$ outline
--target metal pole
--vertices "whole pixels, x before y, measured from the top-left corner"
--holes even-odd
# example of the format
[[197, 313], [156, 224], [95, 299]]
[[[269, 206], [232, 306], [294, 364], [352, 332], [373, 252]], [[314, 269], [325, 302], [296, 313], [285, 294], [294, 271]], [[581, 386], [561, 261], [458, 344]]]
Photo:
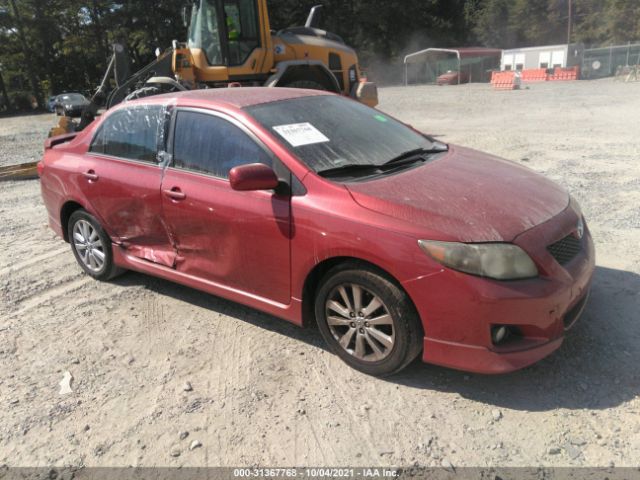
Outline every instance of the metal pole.
[[609, 74], [611, 75], [615, 73], [613, 67], [613, 62], [612, 58], [613, 54], [613, 47], [610, 47], [609, 64]]
[[630, 49], [631, 41], [628, 42], [627, 55], [626, 62], [626, 66], [630, 66], [629, 65]]

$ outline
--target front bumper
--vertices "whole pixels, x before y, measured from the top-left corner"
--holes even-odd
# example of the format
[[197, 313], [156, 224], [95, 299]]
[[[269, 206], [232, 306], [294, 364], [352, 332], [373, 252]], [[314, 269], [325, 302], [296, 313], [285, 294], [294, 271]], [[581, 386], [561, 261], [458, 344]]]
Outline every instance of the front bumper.
[[[582, 251], [564, 266], [559, 265], [544, 248], [534, 260], [538, 265], [541, 275], [536, 279], [503, 282], [472, 276], [444, 268], [436, 274], [416, 279], [402, 284], [415, 304], [422, 321], [425, 334], [424, 340], [423, 361], [461, 370], [490, 374], [505, 373], [520, 369], [539, 361], [560, 347], [565, 334], [575, 323], [585, 307], [595, 266], [595, 255], [593, 242], [587, 229], [582, 240]], [[566, 231], [569, 224], [577, 219], [566, 214], [554, 224], [540, 226], [522, 235], [514, 242], [529, 252], [538, 244], [548, 245]], [[508, 325], [518, 329], [518, 335], [498, 347], [492, 343], [491, 332], [492, 325]]]
[[72, 118], [78, 118], [82, 116], [82, 113], [84, 109], [83, 107], [65, 107], [64, 110], [64, 116], [66, 116]]

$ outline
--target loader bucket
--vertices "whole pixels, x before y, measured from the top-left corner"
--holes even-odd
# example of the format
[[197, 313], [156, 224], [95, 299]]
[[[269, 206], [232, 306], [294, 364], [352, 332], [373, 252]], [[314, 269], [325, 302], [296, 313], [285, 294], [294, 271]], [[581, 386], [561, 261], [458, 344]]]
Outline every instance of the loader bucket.
[[53, 137], [66, 134], [71, 133], [75, 131], [75, 125], [73, 121], [68, 117], [62, 115], [59, 120], [58, 124], [49, 131], [48, 137]]

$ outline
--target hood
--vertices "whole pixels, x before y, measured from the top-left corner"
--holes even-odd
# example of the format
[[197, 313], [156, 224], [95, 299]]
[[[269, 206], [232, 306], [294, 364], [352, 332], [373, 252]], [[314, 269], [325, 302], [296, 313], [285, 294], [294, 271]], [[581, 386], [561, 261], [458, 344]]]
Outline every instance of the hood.
[[[355, 55], [355, 51], [344, 43], [342, 38], [332, 33], [317, 29], [305, 27], [292, 27], [278, 32], [277, 37], [283, 42], [291, 46], [300, 45], [304, 45], [312, 47], [316, 47], [336, 51], [341, 51], [348, 54]], [[305, 57], [304, 59], [309, 59]]]
[[416, 168], [394, 175], [360, 183], [351, 183], [346, 185], [356, 202], [363, 207], [424, 228], [444, 239], [466, 242], [488, 242], [511, 241], [521, 233], [548, 220], [562, 212], [569, 205], [569, 195], [563, 188], [531, 170], [508, 161], [483, 153], [460, 147], [450, 146], [450, 151], [446, 156]]

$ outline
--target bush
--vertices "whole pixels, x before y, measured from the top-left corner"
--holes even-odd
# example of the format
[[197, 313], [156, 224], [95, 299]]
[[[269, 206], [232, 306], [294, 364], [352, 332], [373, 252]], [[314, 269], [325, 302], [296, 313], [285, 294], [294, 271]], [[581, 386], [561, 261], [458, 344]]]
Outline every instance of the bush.
[[32, 97], [31, 93], [24, 91], [15, 91], [9, 93], [9, 100], [14, 110], [21, 111], [32, 111], [31, 97]]

